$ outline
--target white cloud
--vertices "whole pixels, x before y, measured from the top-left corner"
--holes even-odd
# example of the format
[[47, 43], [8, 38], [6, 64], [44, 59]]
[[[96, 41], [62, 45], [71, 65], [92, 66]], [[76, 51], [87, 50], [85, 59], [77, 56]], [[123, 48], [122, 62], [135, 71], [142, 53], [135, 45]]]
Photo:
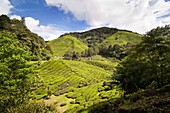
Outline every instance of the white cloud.
[[10, 19], [16, 19], [21, 20], [21, 17], [17, 15], [12, 15], [11, 14]]
[[10, 0], [0, 0], [0, 15], [5, 14], [7, 15], [11, 13], [11, 8], [13, 8], [13, 7], [9, 1]]
[[61, 10], [65, 11], [65, 13], [70, 12], [74, 15], [77, 20], [85, 20], [88, 25], [93, 28], [94, 27], [106, 26], [122, 28], [123, 29], [127, 29], [141, 33], [143, 33], [155, 27], [160, 26], [167, 24], [170, 24], [170, 21], [168, 17], [166, 18], [158, 18], [164, 15], [170, 14], [170, 2], [166, 2], [163, 0], [46, 0], [47, 5], [51, 6], [55, 6], [59, 8]]
[[68, 31], [65, 31], [53, 25], [49, 25], [45, 26], [46, 25], [40, 25], [40, 21], [35, 19], [31, 17], [26, 17], [25, 20], [26, 25], [32, 32], [36, 33], [40, 36], [41, 36], [46, 40], [51, 40], [57, 38], [62, 34], [66, 33]]
[[[52, 25], [40, 25], [40, 24], [39, 20], [37, 20], [31, 17], [25, 17], [25, 21], [26, 25], [28, 28], [29, 29], [33, 32], [38, 34], [38, 35], [43, 37], [46, 40], [50, 40], [54, 39], [58, 37], [62, 34], [66, 33], [68, 31], [65, 31], [61, 29], [56, 26]], [[0, 0], [0, 15], [3, 14], [8, 15], [11, 19], [15, 19], [13, 18], [20, 20], [21, 20], [21, 16], [17, 15], [13, 15], [11, 14], [11, 10], [13, 7], [9, 1], [10, 0]]]

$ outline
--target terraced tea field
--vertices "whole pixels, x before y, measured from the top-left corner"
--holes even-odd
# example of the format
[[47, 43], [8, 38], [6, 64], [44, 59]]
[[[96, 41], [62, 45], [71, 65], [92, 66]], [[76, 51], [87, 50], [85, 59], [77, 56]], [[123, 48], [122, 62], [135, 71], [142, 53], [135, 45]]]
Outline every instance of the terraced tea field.
[[[42, 63], [38, 68], [38, 72], [36, 76], [37, 76], [39, 82], [38, 83], [39, 88], [34, 92], [33, 96], [37, 99], [41, 101], [43, 101], [47, 104], [51, 104], [55, 106], [56, 106], [57, 110], [61, 113], [65, 111], [69, 113], [75, 113], [92, 105], [96, 103], [108, 100], [108, 99], [120, 97], [122, 93], [116, 84], [111, 83], [116, 82], [111, 79], [114, 67], [118, 64], [116, 63], [97, 61], [85, 61], [53, 60], [55, 61], [50, 61]], [[109, 67], [110, 68], [105, 68], [105, 67]]]
[[60, 57], [64, 56], [65, 53], [69, 51], [73, 51], [81, 53], [83, 51], [88, 48], [87, 45], [80, 41], [75, 37], [69, 35], [65, 35], [65, 36], [55, 39], [47, 43], [48, 44], [50, 45], [53, 52], [53, 56]]
[[142, 35], [137, 34], [129, 32], [123, 31], [118, 31], [118, 32], [112, 35], [105, 40], [101, 43], [101, 47], [104, 43], [104, 45], [109, 45], [107, 46], [111, 45], [112, 45], [112, 46], [116, 44], [120, 45], [127, 44], [129, 42], [132, 44], [136, 44], [140, 42], [141, 40]]

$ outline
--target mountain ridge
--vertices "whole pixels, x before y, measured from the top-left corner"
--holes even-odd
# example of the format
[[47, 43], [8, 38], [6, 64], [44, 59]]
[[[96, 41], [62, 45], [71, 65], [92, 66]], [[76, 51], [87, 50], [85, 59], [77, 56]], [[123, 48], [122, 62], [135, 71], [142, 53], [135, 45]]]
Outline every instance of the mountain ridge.
[[[56, 39], [53, 39], [58, 43], [62, 40], [64, 41], [65, 39], [64, 38], [65, 36], [70, 37], [74, 37], [78, 40], [85, 44], [86, 44], [87, 47], [83, 50], [85, 51], [74, 51], [74, 49], [71, 50], [73, 51], [64, 51], [66, 52], [58, 56], [62, 57], [66, 55], [68, 57], [77, 57], [75, 58], [84, 57], [90, 57], [94, 55], [101, 55], [105, 57], [108, 56], [106, 57], [119, 56], [115, 59], [121, 59], [124, 57], [120, 58], [118, 57], [122, 56], [126, 56], [126, 50], [132, 45], [134, 45], [140, 42], [141, 40], [142, 35], [135, 33], [131, 31], [125, 30], [120, 30], [116, 28], [100, 27], [102, 28], [92, 29], [88, 31], [82, 32], [67, 33], [63, 35]], [[62, 49], [63, 47], [59, 45], [59, 46], [52, 44], [52, 41], [49, 41], [48, 44], [51, 45], [52, 49], [53, 50], [57, 50], [54, 53], [55, 54], [59, 53], [61, 51], [56, 49], [59, 48]], [[115, 54], [111, 51], [115, 49], [115, 45], [117, 50], [114, 51], [116, 52]], [[64, 48], [68, 50], [69, 50], [69, 46], [68, 48]], [[82, 44], [79, 45], [83, 46]], [[119, 55], [114, 55], [117, 54]], [[73, 58], [68, 58], [71, 59]]]

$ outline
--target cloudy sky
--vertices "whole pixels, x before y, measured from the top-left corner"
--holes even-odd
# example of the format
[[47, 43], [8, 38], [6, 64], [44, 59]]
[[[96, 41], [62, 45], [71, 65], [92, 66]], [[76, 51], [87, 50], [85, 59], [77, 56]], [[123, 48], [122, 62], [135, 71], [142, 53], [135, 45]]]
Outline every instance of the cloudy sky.
[[142, 33], [142, 34], [158, 26], [162, 26], [170, 24], [170, 0], [0, 0], [0, 14], [7, 14], [10, 18], [14, 18], [21, 19], [21, 17], [25, 17], [27, 27], [33, 32], [34, 32], [41, 36], [46, 40], [50, 40], [56, 38], [60, 35], [67, 32], [76, 31], [82, 31], [104, 26], [130, 30], [135, 32]]

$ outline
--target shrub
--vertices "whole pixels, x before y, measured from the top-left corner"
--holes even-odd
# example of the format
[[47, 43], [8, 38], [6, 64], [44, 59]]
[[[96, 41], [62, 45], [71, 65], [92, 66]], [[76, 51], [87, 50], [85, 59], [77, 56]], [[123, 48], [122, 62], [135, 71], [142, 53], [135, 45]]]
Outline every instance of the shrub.
[[75, 101], [71, 101], [70, 104], [75, 104]]
[[104, 86], [104, 90], [107, 91], [112, 89], [108, 86]]
[[60, 107], [66, 106], [67, 104], [68, 103], [64, 103], [60, 104]]

